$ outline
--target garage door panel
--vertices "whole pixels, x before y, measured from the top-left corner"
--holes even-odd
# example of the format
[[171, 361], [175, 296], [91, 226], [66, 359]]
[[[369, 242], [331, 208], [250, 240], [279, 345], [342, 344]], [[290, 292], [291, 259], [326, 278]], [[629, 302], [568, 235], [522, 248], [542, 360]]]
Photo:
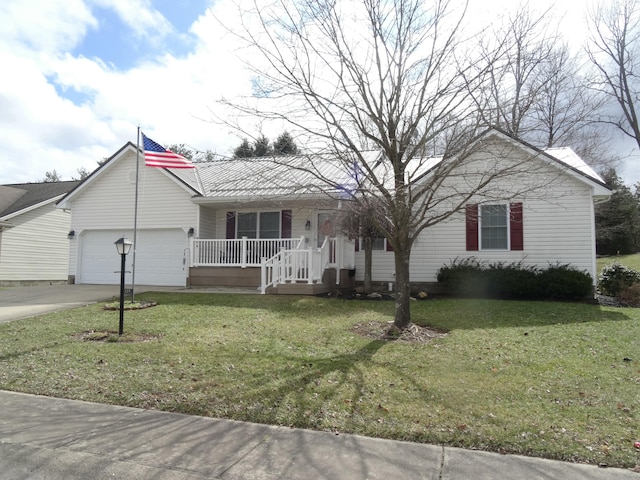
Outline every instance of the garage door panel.
[[[135, 258], [136, 263], [135, 272], [135, 280], [138, 285], [184, 286], [186, 281], [186, 266], [184, 260], [186, 244], [186, 233], [180, 229], [139, 230], [137, 234]], [[125, 231], [106, 230], [82, 232], [79, 269], [79, 283], [112, 284], [118, 284], [120, 280], [120, 258], [117, 253], [114, 242], [123, 235], [133, 241], [133, 231]], [[131, 276], [133, 256], [131, 252], [126, 259], [126, 272], [125, 279], [127, 283], [131, 283]]]

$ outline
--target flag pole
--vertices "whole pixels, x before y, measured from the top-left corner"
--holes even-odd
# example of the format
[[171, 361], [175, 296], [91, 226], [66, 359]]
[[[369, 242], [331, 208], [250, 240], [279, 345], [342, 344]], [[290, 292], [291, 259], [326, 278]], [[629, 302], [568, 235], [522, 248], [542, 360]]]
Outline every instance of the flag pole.
[[140, 136], [140, 125], [137, 128], [137, 137], [136, 160], [136, 169], [135, 192], [134, 215], [134, 235], [133, 242], [132, 265], [132, 277], [131, 298], [131, 302], [134, 303], [135, 287], [135, 271], [137, 243], [137, 228], [138, 206], [138, 191], [139, 169]]

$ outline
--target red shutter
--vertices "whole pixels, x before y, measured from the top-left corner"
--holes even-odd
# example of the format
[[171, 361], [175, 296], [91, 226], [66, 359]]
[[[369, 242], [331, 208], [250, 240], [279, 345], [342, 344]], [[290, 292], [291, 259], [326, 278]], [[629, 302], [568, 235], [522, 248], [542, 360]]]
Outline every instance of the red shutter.
[[355, 240], [355, 250], [356, 252], [360, 251], [360, 245], [361, 237], [356, 237]]
[[476, 251], [479, 249], [478, 240], [478, 205], [476, 204], [466, 205], [466, 251]]
[[227, 212], [226, 217], [226, 239], [235, 239], [236, 231], [236, 212]]
[[291, 238], [292, 230], [291, 223], [292, 225], [292, 210], [281, 210], [281, 238]]
[[520, 251], [524, 249], [523, 236], [523, 203], [510, 203], [510, 232], [511, 250], [516, 250]]
[[393, 247], [390, 243], [388, 239], [386, 239], [386, 250], [387, 252], [391, 252], [394, 251]]

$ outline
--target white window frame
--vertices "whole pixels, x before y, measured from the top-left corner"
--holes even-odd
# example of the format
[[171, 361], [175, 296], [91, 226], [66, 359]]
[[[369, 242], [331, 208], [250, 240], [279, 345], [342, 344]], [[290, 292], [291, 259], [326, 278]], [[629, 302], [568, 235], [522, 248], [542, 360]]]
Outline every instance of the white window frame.
[[242, 215], [252, 214], [256, 214], [255, 237], [247, 237], [252, 238], [259, 239], [264, 237], [260, 237], [261, 230], [260, 228], [261, 214], [278, 214], [278, 236], [272, 238], [279, 238], [282, 234], [282, 211], [266, 210], [264, 211], [240, 211], [236, 212], [236, 228], [235, 235], [236, 239], [241, 238], [239, 235], [240, 217]]
[[[387, 246], [387, 238], [385, 237], [377, 237], [373, 239], [372, 250], [373, 251], [386, 252], [388, 247]], [[360, 251], [364, 251], [365, 247], [364, 246], [364, 239], [363, 237], [359, 237], [358, 242], [359, 240], [359, 249]], [[381, 247], [376, 248], [376, 242], [381, 242], [382, 247], [380, 248]]]
[[[478, 206], [479, 210], [478, 215], [478, 249], [481, 251], [510, 251], [510, 215], [511, 215], [509, 203], [493, 203], [491, 204], [482, 204]], [[505, 240], [506, 244], [505, 247], [485, 247], [483, 239], [483, 209], [489, 207], [504, 207], [506, 224], [504, 227], [506, 233]], [[504, 228], [501, 226], [490, 226], [484, 228]]]

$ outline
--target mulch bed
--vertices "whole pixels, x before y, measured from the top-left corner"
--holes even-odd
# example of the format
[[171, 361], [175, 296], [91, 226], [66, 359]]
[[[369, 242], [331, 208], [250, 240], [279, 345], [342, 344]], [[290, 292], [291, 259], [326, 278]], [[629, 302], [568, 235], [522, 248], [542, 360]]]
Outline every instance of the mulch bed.
[[148, 342], [161, 339], [161, 334], [150, 334], [146, 333], [140, 334], [135, 334], [125, 333], [121, 336], [118, 336], [118, 331], [98, 331], [90, 330], [73, 335], [74, 339], [82, 341], [101, 342], [120, 342], [131, 343]]
[[372, 339], [386, 341], [406, 341], [404, 342], [427, 344], [432, 340], [446, 336], [448, 332], [444, 330], [426, 326], [420, 326], [412, 323], [405, 329], [400, 331], [393, 326], [393, 322], [382, 323], [380, 322], [368, 322], [354, 325], [351, 330], [361, 336]]

